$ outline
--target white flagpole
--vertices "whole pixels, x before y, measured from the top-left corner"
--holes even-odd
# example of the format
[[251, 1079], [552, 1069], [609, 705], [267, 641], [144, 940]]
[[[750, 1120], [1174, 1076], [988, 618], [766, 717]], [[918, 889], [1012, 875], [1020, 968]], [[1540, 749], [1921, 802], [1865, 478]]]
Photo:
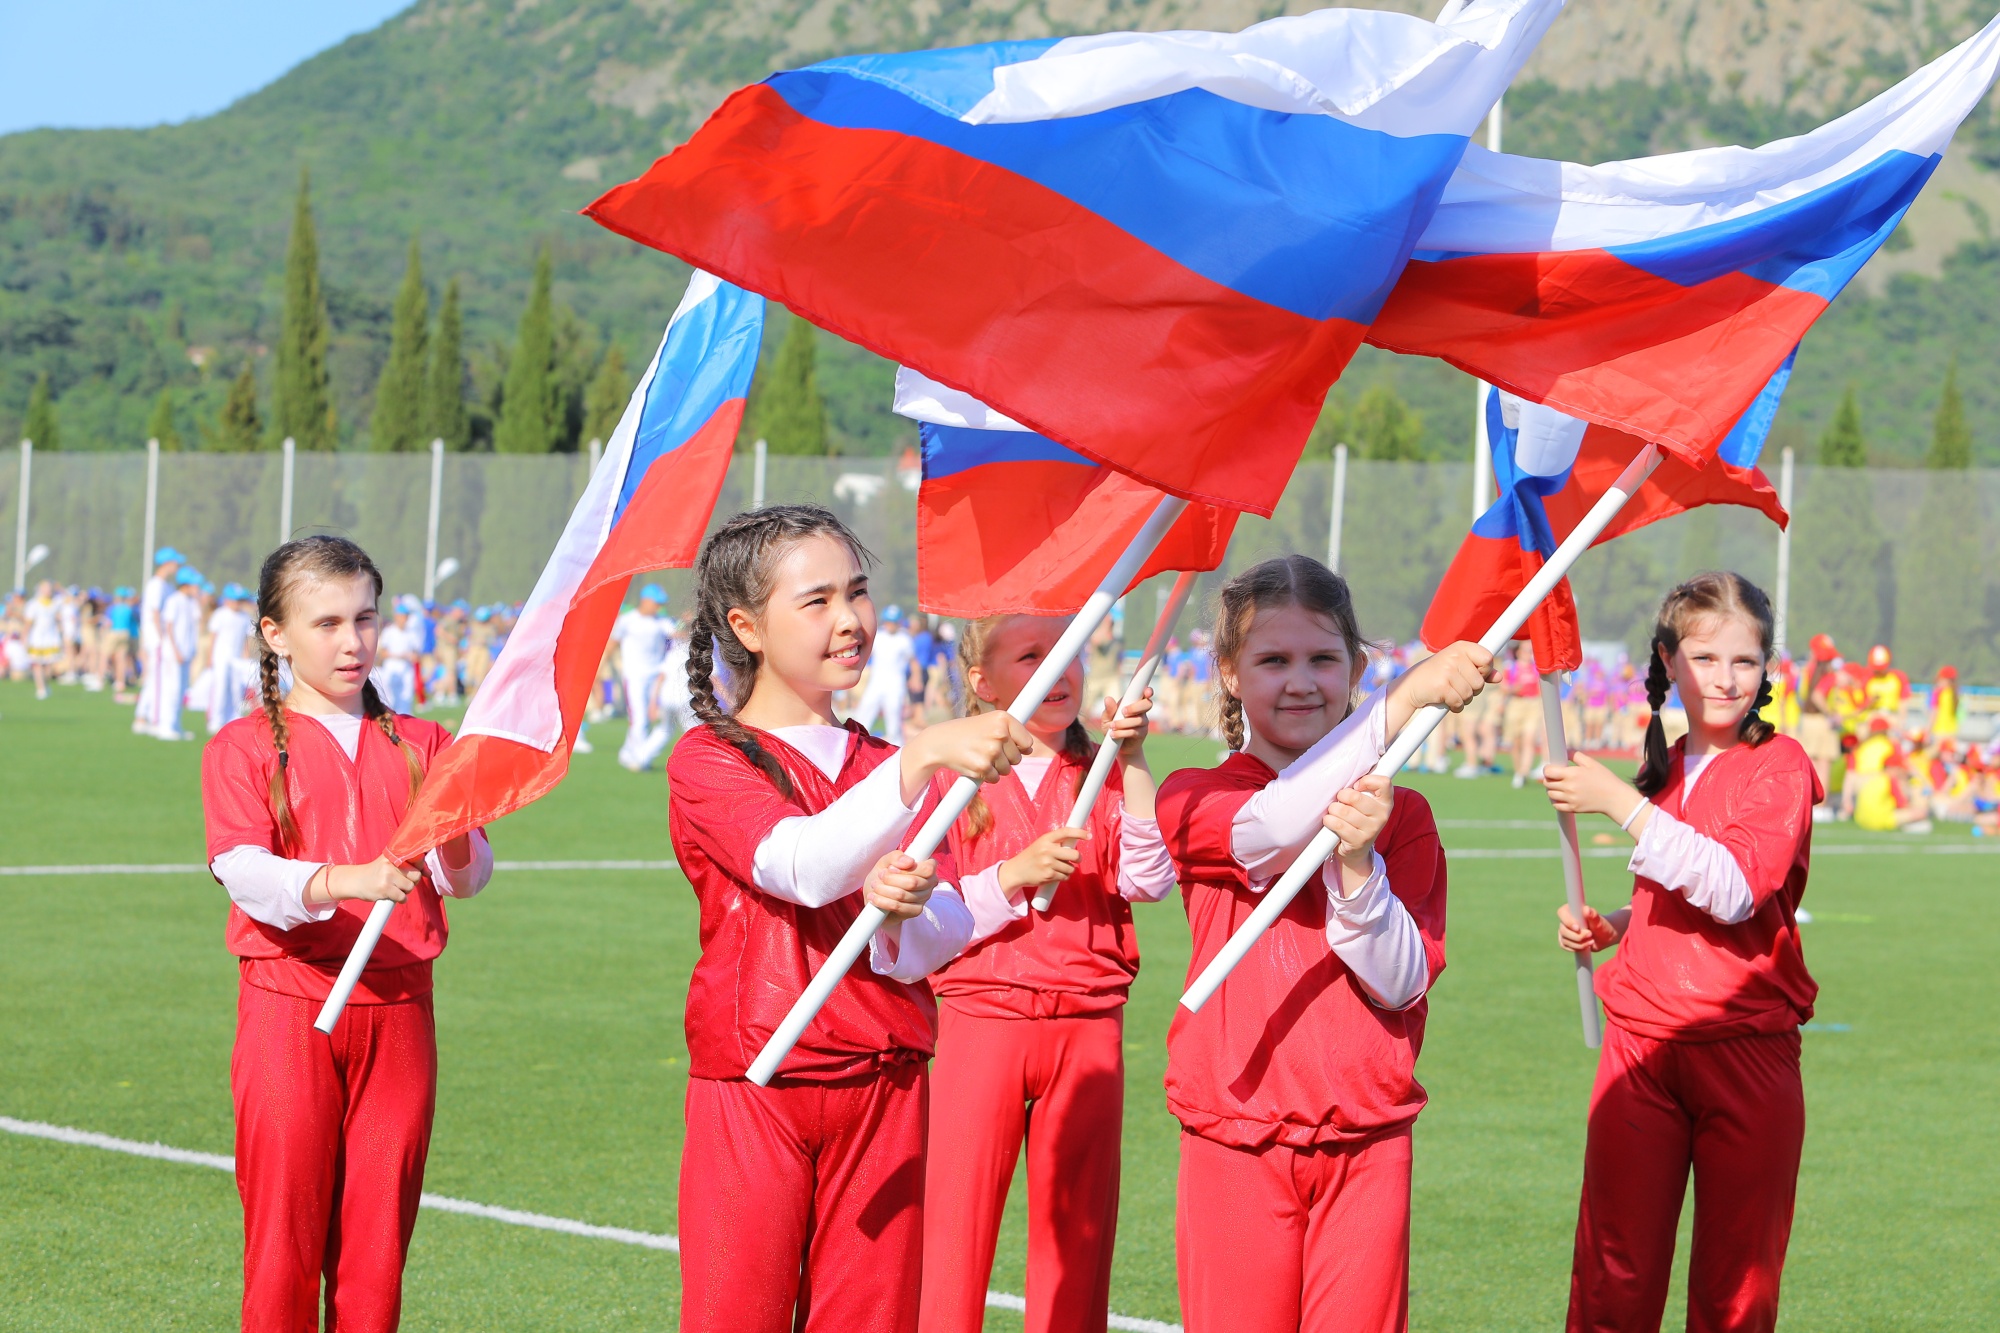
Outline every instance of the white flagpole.
[[377, 944], [396, 905], [391, 900], [383, 899], [375, 902], [314, 1024], [316, 1031], [330, 1035]]
[[[1186, 500], [1163, 495], [1150, 518], [1104, 578], [1008, 710], [1017, 721], [1025, 722], [1039, 707], [1152, 552], [1186, 508]], [[865, 906], [747, 1071], [750, 1082], [766, 1087], [827, 999], [888, 917], [873, 905]], [[961, 776], [919, 831], [907, 851], [918, 862], [930, 857], [975, 795], [980, 784]]]
[[[1184, 570], [1178, 576], [1159, 615], [1142, 657], [1120, 700], [1119, 711], [1138, 702], [1149, 687], [1164, 656], [1166, 642], [1190, 595], [1199, 574]], [[1104, 787], [1120, 746], [1107, 734], [1101, 743], [1090, 770], [1078, 791], [1065, 827], [1083, 827]], [[1060, 884], [1059, 880], [1039, 887], [1032, 900], [1034, 910], [1047, 913]]]
[[[1585, 900], [1580, 848], [1575, 818], [1571, 813], [1558, 811], [1557, 818], [1566, 898], [1571, 914], [1578, 923], [1582, 923]], [[1545, 725], [1549, 762], [1570, 762], [1562, 711], [1559, 674], [1551, 672], [1540, 675], [1540, 695]], [[1581, 1011], [1583, 1042], [1587, 1048], [1598, 1049], [1602, 1042], [1601, 1021], [1594, 993], [1591, 956], [1587, 953], [1573, 954]]]
[[1336, 444], [1334, 453], [1327, 567], [1335, 573], [1339, 573], [1343, 531], [1347, 468], [1349, 453], [1347, 444]]
[[[1563, 577], [1657, 466], [1662, 455], [1657, 445], [1648, 444], [1632, 461], [1480, 640], [1482, 646], [1495, 653], [1515, 635], [1535, 608]], [[1308, 881], [1337, 849], [1337, 836], [1323, 829], [1299, 856], [1187, 990], [1180, 1002], [1191, 1011], [1198, 1011]], [[1439, 705], [1420, 709], [1405, 726], [1371, 772], [1393, 778], [1448, 712]]]

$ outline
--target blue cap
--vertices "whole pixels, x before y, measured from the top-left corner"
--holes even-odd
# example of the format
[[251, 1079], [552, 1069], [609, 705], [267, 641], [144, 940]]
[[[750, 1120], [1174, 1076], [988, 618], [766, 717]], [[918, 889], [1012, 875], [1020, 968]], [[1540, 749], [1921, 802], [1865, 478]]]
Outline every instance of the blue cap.
[[176, 574], [174, 582], [177, 587], [194, 586], [199, 587], [203, 581], [201, 574], [191, 566], [185, 566]]
[[136, 590], [128, 586], [121, 586], [114, 589], [113, 596], [117, 598], [129, 599], [136, 596]]
[[649, 600], [659, 604], [666, 604], [669, 600], [667, 593], [657, 583], [649, 583], [640, 588], [639, 597], [641, 601]]
[[216, 587], [212, 582], [204, 578], [200, 584], [201, 591], [206, 594], [212, 596], [216, 595]]
[[490, 620], [492, 616], [492, 610], [488, 607], [482, 606], [473, 613], [473, 618], [482, 623]]
[[159, 548], [156, 552], [154, 562], [155, 566], [170, 563], [183, 563], [185, 558], [175, 549], [169, 546]]
[[899, 605], [891, 604], [884, 612], [882, 618], [884, 622], [896, 622], [900, 623], [903, 619], [903, 612]]

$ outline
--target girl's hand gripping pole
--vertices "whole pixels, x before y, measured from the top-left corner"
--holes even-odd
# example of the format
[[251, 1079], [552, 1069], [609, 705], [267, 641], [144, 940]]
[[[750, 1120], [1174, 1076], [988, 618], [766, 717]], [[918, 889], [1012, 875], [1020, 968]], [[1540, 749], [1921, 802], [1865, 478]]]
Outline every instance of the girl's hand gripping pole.
[[[1023, 724], [1038, 708], [1183, 511], [1187, 501], [1164, 495], [1147, 521], [1064, 632], [1007, 712]], [[767, 1086], [826, 1000], [887, 919], [887, 914], [868, 904], [852, 924], [748, 1069], [747, 1078], [759, 1086]], [[963, 776], [955, 782], [906, 851], [919, 862], [930, 857], [976, 794], [979, 783]]]

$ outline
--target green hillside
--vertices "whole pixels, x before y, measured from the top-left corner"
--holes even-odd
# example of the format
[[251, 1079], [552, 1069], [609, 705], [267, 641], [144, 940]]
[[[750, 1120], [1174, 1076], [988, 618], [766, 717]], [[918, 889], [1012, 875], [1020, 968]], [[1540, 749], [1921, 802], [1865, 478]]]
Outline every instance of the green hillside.
[[[286, 232], [301, 168], [310, 168], [333, 339], [330, 363], [343, 442], [363, 442], [410, 236], [420, 236], [433, 300], [453, 275], [463, 284], [476, 439], [483, 439], [539, 243], [553, 249], [559, 361], [577, 397], [612, 340], [633, 370], [643, 364], [685, 277], [681, 265], [600, 231], [575, 210], [682, 139], [733, 86], [827, 54], [1133, 26], [1242, 26], [1275, 8], [1236, 0], [1045, 0], [1033, 6], [896, 6], [884, 0], [614, 0], [423, 0], [400, 16], [313, 59], [219, 114], [182, 125], [142, 131], [39, 131], [0, 137], [0, 430], [18, 430], [37, 375], [50, 375], [65, 448], [136, 448], [162, 388], [173, 389], [179, 435], [196, 445], [212, 432], [230, 383], [249, 358], [269, 394]], [[1870, 269], [1809, 341], [1784, 414], [1788, 439], [1815, 440], [1851, 382], [1878, 462], [1919, 457], [1949, 358], [1958, 355], [1980, 459], [2000, 462], [2000, 355], [1990, 323], [2000, 292], [2000, 251], [1989, 234], [1987, 206], [2000, 207], [2000, 180], [1976, 160], [2000, 161], [2000, 136], [1983, 122], [1910, 225], [1914, 239]], [[1870, 93], [1969, 28], [1934, 8], [1920, 49], [1855, 50], [1882, 35], [1856, 19], [1816, 80], [1792, 79], [1783, 107], [1745, 99], [1764, 79], [1658, 62], [1650, 29], [1620, 30], [1595, 47], [1587, 86], [1569, 57], [1532, 66], [1509, 100], [1508, 149], [1594, 160], [1794, 132]], [[822, 335], [818, 368], [835, 449], [883, 453], [911, 437], [886, 411], [889, 369], [870, 355]], [[1351, 406], [1371, 384], [1388, 383], [1423, 417], [1422, 445], [1436, 456], [1463, 454], [1472, 400], [1466, 379], [1445, 367], [1364, 352], [1335, 396]], [[1606, 0], [1576, 0], [1550, 37], [1575, 45], [1615, 12]], [[1641, 0], [1622, 9], [1665, 22], [1692, 0]], [[1873, 9], [1823, 0], [1770, 0], [1864, 16]]]

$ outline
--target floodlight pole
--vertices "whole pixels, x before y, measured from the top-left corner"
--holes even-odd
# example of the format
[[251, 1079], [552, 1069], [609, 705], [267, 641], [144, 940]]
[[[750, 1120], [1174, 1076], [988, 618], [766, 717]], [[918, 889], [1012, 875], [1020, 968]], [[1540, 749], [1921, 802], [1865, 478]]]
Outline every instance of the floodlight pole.
[[[423, 598], [427, 604], [435, 599], [437, 555], [439, 536], [442, 476], [445, 446], [442, 438], [433, 439], [430, 448], [431, 458]], [[597, 441], [592, 441], [593, 455], [597, 447]]]
[[1335, 445], [1333, 465], [1327, 568], [1336, 573], [1340, 572], [1348, 459], [1350, 453], [1345, 443]]
[[[1581, 925], [1585, 908], [1585, 893], [1579, 838], [1574, 814], [1558, 810], [1557, 819], [1566, 901], [1572, 918]], [[1561, 674], [1552, 672], [1540, 675], [1540, 697], [1544, 719], [1549, 762], [1570, 763], [1561, 700]], [[1594, 994], [1592, 960], [1589, 952], [1573, 954], [1580, 1005], [1583, 1041], [1587, 1048], [1598, 1049], [1602, 1043], [1601, 1019]]]
[[19, 488], [13, 588], [17, 591], [25, 591], [32, 470], [33, 444], [28, 438], [20, 441]]
[[279, 545], [289, 541], [292, 533], [296, 444], [292, 437], [286, 437], [282, 444], [282, 456]]
[[753, 470], [751, 510], [759, 510], [765, 506], [768, 448], [767, 439], [760, 438], [755, 441], [753, 448]]
[[1778, 536], [1774, 618], [1774, 654], [1780, 658], [1786, 657], [1791, 556], [1791, 530], [1795, 459], [1794, 448], [1787, 446], [1782, 450], [1779, 489], [1780, 504], [1787, 514], [1787, 523], [1780, 528]]
[[[1492, 459], [1486, 408], [1489, 386], [1484, 380], [1475, 380], [1476, 395], [1472, 509], [1474, 523], [1491, 504], [1493, 499]], [[1504, 95], [1490, 110], [1487, 122], [1487, 148], [1494, 153], [1501, 151]]]
[[147, 446], [146, 486], [142, 530], [143, 535], [142, 568], [139, 586], [143, 587], [152, 574], [154, 553], [156, 549], [156, 530], [159, 460], [159, 440], [149, 438]]

